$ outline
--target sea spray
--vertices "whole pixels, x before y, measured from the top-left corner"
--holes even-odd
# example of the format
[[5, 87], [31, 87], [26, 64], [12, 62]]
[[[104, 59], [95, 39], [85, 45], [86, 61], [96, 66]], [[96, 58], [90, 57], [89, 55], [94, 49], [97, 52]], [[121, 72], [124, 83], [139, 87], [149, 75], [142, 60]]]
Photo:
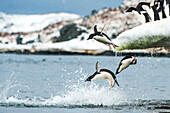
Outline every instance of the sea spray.
[[82, 73], [83, 69], [81, 68], [80, 68], [74, 73], [79, 73], [79, 79], [77, 79], [77, 82], [73, 82], [73, 81], [68, 79], [68, 82], [65, 82], [69, 84], [70, 85], [65, 85], [65, 87], [63, 87], [63, 91], [58, 94], [51, 94], [51, 96], [47, 98], [46, 98], [39, 96], [33, 96], [22, 97], [22, 99], [19, 95], [21, 94], [12, 95], [7, 97], [7, 94], [9, 90], [15, 89], [17, 85], [24, 87], [26, 85], [14, 84], [11, 79], [13, 75], [10, 76], [2, 86], [5, 86], [4, 90], [2, 90], [1, 94], [0, 105], [2, 106], [6, 106], [25, 107], [94, 107], [107, 106], [118, 105], [123, 102], [125, 97], [124, 92], [117, 87], [110, 89], [107, 87], [99, 85], [94, 82], [89, 83], [85, 83], [84, 80], [86, 76]]

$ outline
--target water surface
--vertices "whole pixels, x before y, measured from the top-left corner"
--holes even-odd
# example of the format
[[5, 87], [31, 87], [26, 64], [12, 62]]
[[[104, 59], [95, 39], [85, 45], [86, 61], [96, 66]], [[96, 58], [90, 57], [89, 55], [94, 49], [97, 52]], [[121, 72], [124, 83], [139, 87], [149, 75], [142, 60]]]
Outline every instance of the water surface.
[[170, 67], [170, 58], [165, 58], [141, 57], [137, 57], [138, 61], [136, 65], [133, 65], [126, 69], [121, 72], [117, 77], [120, 87], [116, 86], [110, 89], [107, 81], [103, 80], [94, 81], [90, 82], [83, 82], [86, 78], [95, 72], [95, 64], [98, 60], [101, 68], [106, 68], [111, 70], [115, 73], [117, 67], [120, 61], [124, 57], [104, 56], [81, 56], [39, 55], [26, 55], [4, 54], [0, 54], [0, 112], [10, 113], [17, 112], [17, 113], [21, 112], [32, 113], [45, 112], [54, 113], [58, 112], [67, 113], [87, 113], [91, 112], [104, 113], [102, 112], [108, 113], [121, 112], [132, 113], [151, 112], [149, 113], [162, 112], [170, 112], [170, 75], [169, 71]]

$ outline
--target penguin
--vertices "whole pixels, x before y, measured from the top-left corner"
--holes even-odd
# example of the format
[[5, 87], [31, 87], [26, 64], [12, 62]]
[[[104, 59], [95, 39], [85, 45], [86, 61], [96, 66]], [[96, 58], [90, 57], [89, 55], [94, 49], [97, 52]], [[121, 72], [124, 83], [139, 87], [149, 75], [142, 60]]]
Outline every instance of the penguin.
[[[147, 6], [150, 10], [150, 3], [148, 2], [141, 2], [135, 7], [137, 8], [131, 7], [125, 12], [132, 12], [137, 16], [138, 20], [142, 23], [146, 23], [152, 21], [151, 17], [150, 16], [146, 10], [145, 11], [146, 7], [143, 6]], [[145, 13], [142, 13], [143, 12]]]
[[145, 23], [149, 22], [153, 21], [152, 20], [148, 13], [142, 13], [145, 17]]
[[166, 0], [166, 5], [168, 6], [169, 12], [169, 17], [170, 15], [170, 0]]
[[125, 12], [133, 12], [134, 10], [134, 13], [137, 17], [140, 22], [143, 23], [151, 22], [153, 20], [151, 18], [147, 12], [143, 13], [139, 12], [141, 11], [133, 7], [131, 7]]
[[120, 62], [118, 67], [116, 71], [116, 75], [126, 68], [130, 65], [133, 65], [137, 63], [137, 58], [135, 56], [127, 55], [120, 61]]
[[115, 74], [111, 71], [107, 69], [101, 69], [99, 68], [99, 64], [97, 61], [96, 66], [96, 72], [92, 75], [88, 77], [85, 81], [86, 82], [87, 81], [96, 80], [100, 79], [98, 80], [105, 79], [109, 82], [110, 88], [114, 87], [115, 83], [119, 86], [119, 85], [116, 78]]
[[[91, 39], [95, 39], [97, 41], [102, 43], [106, 45], [109, 45], [109, 50], [110, 48], [111, 50], [111, 46], [110, 45], [113, 45], [114, 49], [115, 48], [119, 46], [115, 45], [107, 35], [101, 31], [102, 32], [97, 31], [97, 25], [95, 25], [94, 28], [94, 33], [90, 34], [87, 40]], [[104, 28], [104, 27], [103, 26], [103, 28]]]
[[170, 15], [170, 7], [169, 9], [170, 4], [170, 0], [165, 0], [164, 4], [166, 16], [169, 17]]
[[162, 19], [167, 18], [166, 14], [165, 13], [164, 0], [154, 0], [158, 3], [159, 3], [158, 13], [159, 12], [161, 12], [162, 18]]
[[151, 6], [151, 7], [154, 13], [154, 21], [160, 20], [159, 14], [157, 9], [158, 5], [158, 3], [157, 5], [155, 1], [153, 6]]
[[142, 11], [146, 11], [144, 7], [142, 6], [146, 6], [150, 8], [150, 3], [148, 2], [141, 2], [135, 7], [139, 10]]
[[[148, 14], [152, 21], [153, 19], [154, 21], [154, 13], [151, 7], [151, 5], [152, 3], [147, 2], [147, 5], [143, 5], [142, 8], [147, 12], [145, 13], [149, 13]], [[145, 16], [144, 13], [143, 15]]]

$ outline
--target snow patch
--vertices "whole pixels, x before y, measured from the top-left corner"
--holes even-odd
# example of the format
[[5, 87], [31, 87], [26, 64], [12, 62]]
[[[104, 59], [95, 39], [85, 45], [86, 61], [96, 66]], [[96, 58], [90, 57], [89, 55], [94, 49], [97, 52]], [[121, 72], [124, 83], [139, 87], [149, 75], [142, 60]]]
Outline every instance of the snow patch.
[[158, 47], [160, 42], [161, 43], [163, 42], [161, 41], [166, 41], [164, 45], [161, 46], [169, 46], [170, 40], [170, 18], [166, 18], [159, 21], [156, 21], [144, 24], [133, 28], [122, 33], [114, 40], [112, 41], [115, 42], [118, 46], [119, 44], [119, 50], [130, 49], [140, 49], [145, 48], [152, 47], [152, 45], [157, 44]]
[[29, 32], [41, 30], [51, 24], [59, 22], [66, 20], [70, 20], [79, 18], [80, 16], [75, 14], [63, 13], [54, 13], [39, 15], [29, 15], [13, 14], [7, 14], [0, 12], [0, 32], [10, 32], [8, 33], [17, 32]]

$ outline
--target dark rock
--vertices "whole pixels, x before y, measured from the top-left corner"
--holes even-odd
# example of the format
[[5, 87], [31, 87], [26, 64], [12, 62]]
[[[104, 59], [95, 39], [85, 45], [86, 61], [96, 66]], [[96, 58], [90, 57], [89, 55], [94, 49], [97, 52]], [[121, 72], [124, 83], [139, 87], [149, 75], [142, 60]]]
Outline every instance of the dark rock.
[[34, 40], [30, 40], [25, 43], [26, 44], [31, 44], [35, 42]]
[[65, 26], [62, 28], [61, 28], [60, 32], [60, 36], [58, 37], [53, 37], [52, 39], [53, 43], [58, 42], [67, 41], [72, 39], [77, 38], [77, 36], [81, 35], [84, 31], [85, 32], [87, 31], [80, 29], [82, 28], [76, 27], [78, 26], [74, 23], [70, 23], [72, 24], [69, 24]]
[[16, 43], [18, 44], [22, 44], [23, 36], [24, 35], [18, 35], [16, 39]]

